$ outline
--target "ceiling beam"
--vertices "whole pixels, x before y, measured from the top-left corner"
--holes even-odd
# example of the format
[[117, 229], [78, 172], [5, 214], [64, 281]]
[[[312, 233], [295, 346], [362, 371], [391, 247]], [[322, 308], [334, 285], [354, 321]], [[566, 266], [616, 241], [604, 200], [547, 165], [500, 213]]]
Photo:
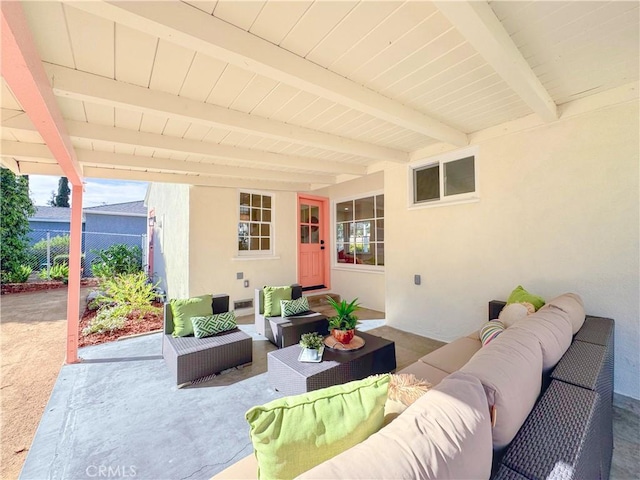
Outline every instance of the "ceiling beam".
[[[294, 173], [271, 170], [230, 166], [153, 157], [122, 154], [76, 148], [76, 155], [83, 168], [90, 166], [123, 169], [133, 168], [158, 170], [167, 173], [198, 174], [221, 177], [232, 177], [259, 180], [273, 180], [281, 182], [292, 182], [305, 183], [309, 175], [302, 173]], [[2, 140], [1, 145], [1, 156], [33, 161], [54, 161], [52, 156], [46, 145]], [[313, 174], [313, 184], [331, 185], [336, 183], [336, 176]]]
[[547, 123], [558, 119], [557, 108], [553, 100], [520, 52], [488, 3], [484, 1], [450, 1], [444, 0], [433, 2], [437, 7], [454, 26], [493, 68], [498, 74], [520, 97], [526, 104]]
[[[136, 181], [169, 183], [232, 188], [243, 188], [254, 189], [258, 186], [255, 180], [178, 174], [152, 172], [141, 170], [122, 170], [87, 166], [85, 172], [86, 178], [97, 178]], [[56, 176], [62, 175], [62, 171], [59, 165], [22, 161], [20, 164], [21, 174], [25, 175], [32, 174]], [[298, 192], [311, 190], [313, 185], [309, 183], [292, 183], [272, 181], [261, 181], [258, 188], [269, 190]]]
[[[289, 155], [186, 139], [126, 129], [67, 120], [66, 124], [71, 137], [75, 138], [107, 142], [121, 145], [136, 146], [165, 150], [182, 154], [204, 156], [213, 160], [231, 160], [244, 163], [267, 165], [273, 167], [288, 168], [320, 173], [337, 174], [346, 174], [362, 176], [367, 174], [367, 166], [325, 160], [314, 158]], [[34, 127], [25, 115], [10, 118], [1, 124], [3, 128], [20, 130], [33, 131]]]
[[1, 156], [3, 157], [0, 157], [0, 164], [4, 167], [8, 169], [16, 175], [21, 175], [21, 174], [18, 162], [15, 159], [8, 157]]
[[385, 121], [456, 146], [466, 146], [468, 142], [467, 134], [352, 81], [342, 76], [233, 25], [181, 2], [129, 2], [115, 1], [93, 2], [70, 2], [74, 7], [221, 60], [243, 69], [265, 76], [365, 113]]
[[0, 1], [1, 15], [1, 36], [2, 40], [1, 51], [1, 73], [18, 102], [27, 114], [50, 149], [71, 184], [77, 186], [82, 186], [82, 172], [66, 129], [65, 124], [45, 72], [20, 2], [16, 1]]
[[159, 91], [154, 90], [57, 65], [44, 63], [45, 69], [53, 87], [54, 94], [62, 97], [122, 108], [138, 112], [170, 117], [193, 123], [286, 141], [298, 144], [381, 160], [404, 162], [408, 162], [408, 152], [356, 140], [245, 113]]

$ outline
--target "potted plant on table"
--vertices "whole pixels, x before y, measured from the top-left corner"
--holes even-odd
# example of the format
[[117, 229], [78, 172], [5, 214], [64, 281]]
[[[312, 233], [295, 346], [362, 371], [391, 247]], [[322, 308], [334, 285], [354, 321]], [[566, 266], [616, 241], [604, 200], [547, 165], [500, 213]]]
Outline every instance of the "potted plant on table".
[[359, 318], [353, 313], [361, 307], [357, 302], [357, 298], [350, 303], [345, 300], [338, 302], [331, 297], [327, 296], [328, 303], [333, 307], [336, 312], [335, 316], [329, 318], [329, 328], [333, 337], [340, 343], [344, 345], [349, 344], [355, 335], [355, 328]]
[[300, 357], [300, 361], [315, 362], [320, 362], [322, 358], [322, 354], [324, 349], [324, 337], [318, 333], [314, 332], [302, 334], [299, 344], [303, 350]]

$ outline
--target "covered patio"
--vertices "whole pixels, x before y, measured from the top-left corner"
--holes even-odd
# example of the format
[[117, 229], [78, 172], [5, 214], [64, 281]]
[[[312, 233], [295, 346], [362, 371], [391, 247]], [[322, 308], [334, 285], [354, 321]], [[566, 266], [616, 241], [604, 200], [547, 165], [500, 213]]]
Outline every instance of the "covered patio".
[[[478, 328], [486, 319], [486, 301], [504, 298], [515, 285], [524, 284], [547, 298], [573, 290], [583, 296], [587, 313], [615, 318], [615, 391], [619, 402], [640, 400], [640, 316], [639, 147], [640, 8], [637, 2], [276, 1], [213, 1], [2, 2], [2, 166], [20, 175], [38, 174], [68, 177], [72, 187], [71, 242], [65, 366], [51, 401], [60, 408], [43, 422], [43, 436], [75, 441], [66, 426], [77, 427], [68, 407], [91, 396], [105, 408], [87, 412], [85, 424], [102, 414], [116, 422], [122, 405], [108, 396], [111, 389], [144, 394], [144, 380], [163, 383], [152, 338], [135, 341], [136, 355], [125, 345], [104, 347], [99, 355], [126, 361], [92, 361], [95, 349], [78, 353], [77, 325], [80, 312], [80, 232], [84, 178], [149, 181], [150, 236], [156, 239], [158, 262], [150, 274], [165, 281], [170, 297], [227, 291], [233, 300], [246, 301], [250, 287], [300, 280], [300, 198], [324, 202], [327, 225], [323, 247], [326, 288], [385, 312], [387, 325], [403, 333], [448, 342]], [[268, 255], [243, 258], [238, 242], [242, 196], [255, 194], [274, 202]], [[363, 245], [340, 233], [341, 213], [363, 197], [372, 198], [383, 216], [371, 218], [373, 254], [358, 263]], [[211, 475], [220, 464], [201, 471], [193, 463], [175, 476]], [[212, 388], [170, 393], [173, 400], [184, 394], [208, 399]], [[51, 464], [47, 475], [65, 477], [70, 464]], [[271, 395], [255, 384], [253, 404]], [[169, 430], [160, 418], [148, 419], [164, 436]], [[255, 376], [224, 388], [231, 396], [243, 381], [257, 381]], [[44, 472], [35, 462], [26, 466], [36, 477]], [[228, 462], [243, 450], [230, 450], [221, 456]], [[54, 445], [46, 440], [36, 445], [42, 452]], [[69, 455], [77, 445], [61, 445]]]

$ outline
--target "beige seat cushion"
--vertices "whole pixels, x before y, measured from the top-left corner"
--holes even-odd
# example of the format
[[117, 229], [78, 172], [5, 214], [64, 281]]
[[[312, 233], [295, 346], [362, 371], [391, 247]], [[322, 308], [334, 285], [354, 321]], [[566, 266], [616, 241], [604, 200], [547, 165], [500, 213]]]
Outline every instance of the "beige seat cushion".
[[213, 476], [212, 479], [219, 480], [252, 480], [258, 478], [258, 463], [254, 453], [251, 454], [228, 467], [224, 470]]
[[418, 360], [407, 367], [397, 372], [399, 374], [412, 374], [421, 379], [428, 381], [433, 386], [438, 384], [451, 373], [444, 371]]
[[430, 365], [440, 370], [451, 373], [458, 371], [462, 366], [466, 364], [475, 353], [482, 348], [482, 344], [480, 340], [467, 337], [461, 337], [420, 358], [422, 362]]
[[489, 407], [495, 410], [495, 425], [493, 429], [493, 448], [499, 449], [510, 443], [532, 409], [541, 390], [542, 370], [542, 352], [538, 339], [528, 331], [518, 330], [515, 326], [507, 329], [495, 339], [476, 353], [460, 370], [478, 378], [484, 386]]
[[376, 478], [393, 479], [457, 479], [490, 478], [492, 457], [490, 419], [482, 384], [473, 376], [457, 372], [442, 380], [439, 384], [421, 397], [393, 422], [359, 444], [302, 474], [297, 478], [310, 479], [351, 478], [356, 479], [372, 479]]

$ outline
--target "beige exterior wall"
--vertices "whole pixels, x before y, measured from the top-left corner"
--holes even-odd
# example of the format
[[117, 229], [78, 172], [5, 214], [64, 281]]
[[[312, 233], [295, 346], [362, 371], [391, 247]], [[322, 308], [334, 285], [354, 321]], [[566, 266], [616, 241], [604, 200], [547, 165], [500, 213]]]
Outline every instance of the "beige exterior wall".
[[[295, 192], [261, 192], [273, 195], [274, 207], [275, 253], [273, 257], [248, 259], [238, 256], [237, 245], [238, 206], [239, 190], [234, 188], [193, 187], [191, 189], [190, 201], [191, 223], [190, 228], [189, 249], [191, 253], [189, 260], [189, 291], [191, 295], [206, 293], [229, 293], [231, 304], [236, 300], [253, 299], [254, 288], [266, 285], [288, 285], [297, 281], [296, 267], [297, 263], [296, 225], [297, 199]], [[240, 271], [245, 278], [237, 281], [236, 276]], [[249, 288], [244, 288], [244, 280], [248, 280], [250, 284]]]
[[[408, 169], [402, 165], [390, 165], [385, 170], [386, 232], [386, 312], [389, 325], [432, 338], [448, 341], [477, 329], [486, 321], [487, 300], [504, 299], [517, 284], [547, 299], [571, 291], [582, 295], [587, 313], [614, 318], [616, 322], [615, 391], [640, 399], [639, 330], [639, 126], [637, 101], [579, 115], [547, 125], [475, 143], [479, 148], [478, 158], [480, 202], [413, 210], [408, 209]], [[422, 275], [422, 286], [413, 285], [414, 274]]]
[[312, 192], [313, 194], [330, 198], [331, 202], [330, 206], [331, 216], [330, 226], [331, 236], [329, 243], [329, 253], [331, 265], [331, 291], [339, 294], [346, 300], [357, 298], [362, 305], [375, 310], [384, 311], [385, 305], [385, 276], [384, 271], [378, 272], [359, 270], [355, 267], [345, 267], [336, 263], [335, 254], [335, 207], [334, 202], [346, 199], [384, 191], [384, 172], [379, 172], [374, 174]]
[[161, 281], [161, 287], [166, 291], [169, 298], [186, 298], [189, 294], [189, 237], [190, 233], [189, 186], [185, 185], [151, 183], [147, 198], [147, 206], [149, 210], [155, 209], [156, 223], [154, 230], [154, 281]]

